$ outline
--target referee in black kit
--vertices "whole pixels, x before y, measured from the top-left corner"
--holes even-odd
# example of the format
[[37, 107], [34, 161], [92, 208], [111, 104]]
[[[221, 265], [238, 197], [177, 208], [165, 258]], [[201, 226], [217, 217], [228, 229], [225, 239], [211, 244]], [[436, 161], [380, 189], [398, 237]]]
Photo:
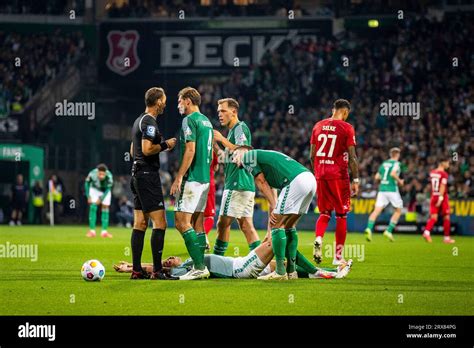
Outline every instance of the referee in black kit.
[[164, 243], [165, 231], [167, 226], [162, 187], [159, 172], [160, 165], [159, 158], [159, 152], [171, 150], [176, 146], [176, 138], [164, 140], [157, 126], [156, 117], [162, 114], [166, 106], [166, 96], [163, 88], [151, 87], [145, 94], [145, 100], [146, 110], [135, 120], [132, 130], [132, 142], [130, 152], [133, 158], [131, 187], [134, 197], [134, 224], [131, 239], [133, 266], [132, 279], [146, 279], [151, 278], [141, 267], [141, 259], [144, 243], [144, 238], [150, 217], [153, 222], [153, 229], [151, 239], [151, 248], [153, 256], [153, 271], [151, 279], [167, 280], [171, 278], [162, 273], [162, 255]]

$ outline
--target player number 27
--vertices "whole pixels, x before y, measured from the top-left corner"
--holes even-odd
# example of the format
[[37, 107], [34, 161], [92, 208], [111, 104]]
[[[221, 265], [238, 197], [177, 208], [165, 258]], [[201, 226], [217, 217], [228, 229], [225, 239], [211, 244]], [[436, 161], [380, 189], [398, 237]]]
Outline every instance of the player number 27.
[[331, 134], [319, 134], [317, 141], [319, 142], [323, 141], [317, 152], [316, 156], [320, 157], [324, 157], [327, 155], [326, 154], [323, 150], [325, 149], [328, 139], [332, 140], [331, 141], [330, 147], [328, 152], [327, 157], [332, 157], [336, 143], [337, 135]]

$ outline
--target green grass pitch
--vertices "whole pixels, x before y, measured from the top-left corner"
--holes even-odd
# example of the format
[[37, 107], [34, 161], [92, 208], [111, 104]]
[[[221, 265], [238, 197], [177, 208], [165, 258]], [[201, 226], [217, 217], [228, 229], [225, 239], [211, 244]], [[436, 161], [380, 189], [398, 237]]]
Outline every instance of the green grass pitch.
[[[1, 226], [0, 244], [38, 244], [38, 258], [36, 262], [23, 258], [0, 258], [1, 271], [0, 290], [0, 315], [7, 315], [474, 315], [474, 309], [474, 238], [456, 236], [456, 245], [444, 245], [440, 236], [434, 236], [432, 244], [426, 244], [419, 235], [396, 235], [396, 243], [390, 243], [377, 234], [371, 243], [366, 243], [362, 233], [348, 233], [347, 243], [359, 247], [352, 270], [348, 277], [342, 280], [302, 279], [285, 282], [264, 282], [256, 280], [216, 279], [186, 282], [182, 281], [131, 281], [128, 274], [117, 274], [112, 267], [113, 263], [123, 260], [131, 261], [129, 253], [130, 230], [123, 228], [110, 228], [115, 238], [106, 240], [101, 238], [89, 239], [85, 237], [86, 227], [57, 226], [53, 228], [32, 226], [13, 227]], [[103, 282], [87, 282], [81, 279], [80, 268], [84, 261], [96, 258], [107, 268]], [[184, 242], [177, 231], [170, 228], [167, 232], [164, 256], [175, 255], [187, 258]], [[227, 255], [232, 256], [239, 248], [241, 256], [249, 252], [241, 232], [233, 230]], [[314, 236], [313, 232], [299, 232], [299, 250], [310, 259]], [[143, 262], [151, 262], [148, 231], [143, 256]], [[326, 245], [333, 244], [334, 233], [327, 233], [325, 240]], [[321, 265], [329, 266], [330, 259], [326, 258]], [[211, 241], [215, 238], [215, 230], [210, 233]]]

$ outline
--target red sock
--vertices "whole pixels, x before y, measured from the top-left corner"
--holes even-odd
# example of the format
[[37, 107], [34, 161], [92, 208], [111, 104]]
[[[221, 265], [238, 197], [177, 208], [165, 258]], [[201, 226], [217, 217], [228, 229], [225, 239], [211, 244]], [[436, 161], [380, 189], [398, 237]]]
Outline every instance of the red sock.
[[343, 248], [345, 243], [347, 231], [347, 220], [345, 215], [343, 216], [336, 216], [336, 230], [335, 234], [336, 248], [336, 259], [341, 259], [342, 257]]
[[214, 224], [214, 217], [210, 216], [212, 217], [205, 217], [204, 222], [204, 227], [206, 235], [208, 235]]
[[446, 237], [450, 237], [450, 219], [444, 219], [443, 225], [444, 231], [444, 236]]
[[323, 238], [330, 219], [330, 215], [322, 214], [320, 214], [320, 215], [315, 226], [315, 233], [316, 237], [320, 237]]
[[433, 227], [436, 223], [436, 220], [434, 218], [430, 218], [427, 222], [426, 227], [425, 225], [425, 230], [431, 232], [431, 231]]

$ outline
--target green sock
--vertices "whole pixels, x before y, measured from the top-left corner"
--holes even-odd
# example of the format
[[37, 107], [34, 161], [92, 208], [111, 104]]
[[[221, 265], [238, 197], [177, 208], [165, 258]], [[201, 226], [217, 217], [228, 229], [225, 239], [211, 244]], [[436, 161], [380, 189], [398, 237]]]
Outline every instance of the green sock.
[[107, 210], [102, 209], [101, 216], [101, 218], [102, 230], [105, 231], [108, 229], [109, 221], [109, 211]]
[[224, 256], [225, 253], [227, 249], [229, 243], [227, 242], [222, 241], [218, 239], [217, 238], [214, 246], [213, 253], [216, 255]]
[[295, 265], [297, 252], [298, 240], [298, 235], [296, 229], [297, 228], [289, 228], [291, 229], [286, 229], [285, 232], [287, 239], [286, 250], [287, 268], [286, 268], [288, 273], [291, 273], [295, 271]]
[[205, 266], [203, 262], [203, 254], [200, 249], [200, 244], [196, 233], [192, 227], [182, 234], [187, 249], [189, 254], [193, 261], [195, 269], [203, 270]]
[[90, 230], [94, 230], [96, 226], [97, 212], [98, 207], [97, 206], [96, 204], [90, 204], [89, 215], [89, 226]]
[[296, 253], [296, 264], [297, 268], [300, 267], [306, 272], [309, 273], [314, 274], [317, 270], [317, 268], [303, 255], [298, 251]]
[[276, 261], [276, 273], [283, 276], [286, 272], [286, 268], [284, 263], [285, 259], [286, 246], [287, 242], [285, 231], [284, 229], [278, 229], [274, 228], [271, 232], [272, 236], [272, 246]]
[[249, 250], [251, 251], [258, 247], [261, 243], [261, 242], [262, 241], [258, 240], [256, 241], [255, 241], [249, 244]]
[[391, 233], [392, 233], [394, 229], [397, 224], [397, 222], [390, 221], [390, 223], [387, 229], [388, 232]]
[[368, 224], [367, 227], [371, 232], [373, 229], [375, 224], [375, 220], [368, 220]]
[[196, 232], [197, 239], [199, 243], [200, 249], [204, 256], [206, 245], [206, 234], [203, 232]]
[[296, 270], [298, 274], [299, 279], [300, 278], [304, 278], [308, 277], [308, 272], [303, 268], [297, 265], [296, 266]]

